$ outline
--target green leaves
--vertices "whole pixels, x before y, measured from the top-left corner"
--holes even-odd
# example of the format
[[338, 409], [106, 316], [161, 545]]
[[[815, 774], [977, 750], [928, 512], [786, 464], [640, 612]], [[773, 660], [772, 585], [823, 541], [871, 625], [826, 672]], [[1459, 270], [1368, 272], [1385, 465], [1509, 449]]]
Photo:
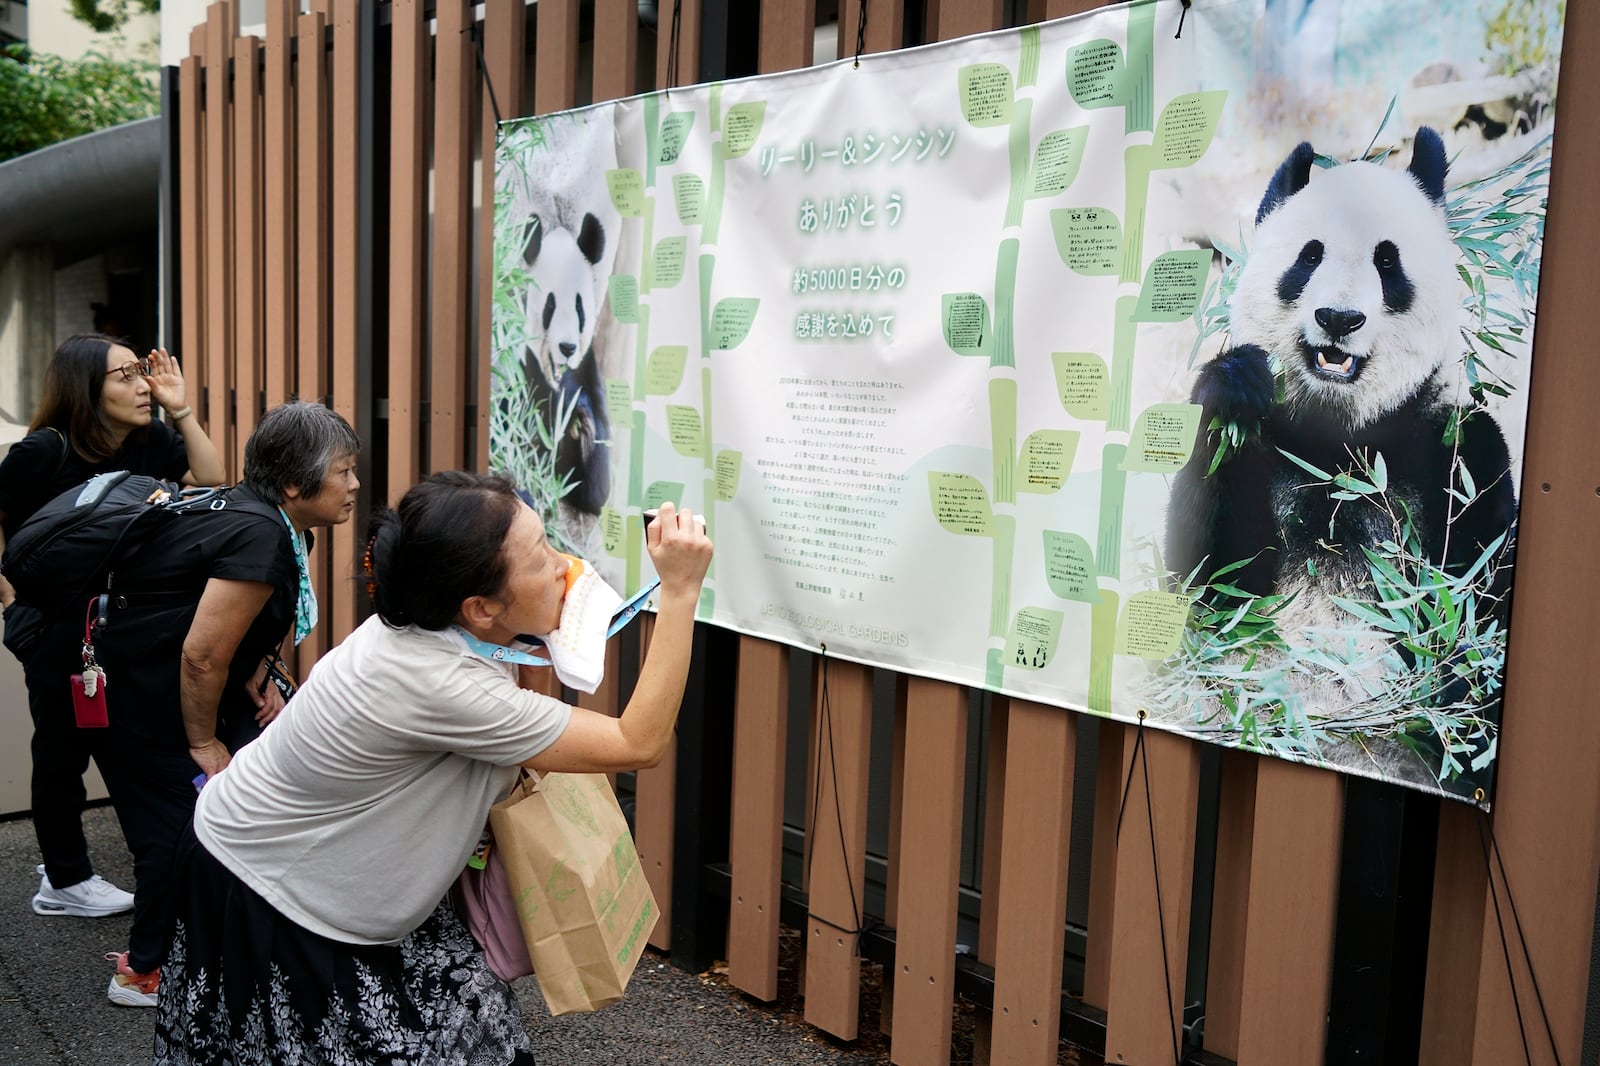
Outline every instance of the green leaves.
[[154, 63], [112, 60], [92, 53], [77, 62], [30, 50], [23, 44], [0, 46], [0, 149], [1, 161], [97, 130], [159, 114], [159, 91], [155, 79], [156, 67]]

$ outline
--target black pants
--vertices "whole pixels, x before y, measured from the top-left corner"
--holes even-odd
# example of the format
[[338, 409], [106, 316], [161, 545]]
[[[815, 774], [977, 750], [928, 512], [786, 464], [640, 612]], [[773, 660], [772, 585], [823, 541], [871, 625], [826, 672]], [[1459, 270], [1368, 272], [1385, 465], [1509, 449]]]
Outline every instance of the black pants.
[[36, 652], [39, 643], [20, 644], [25, 630], [34, 630], [27, 635], [37, 637], [38, 615], [19, 603], [5, 612], [6, 643], [23, 662], [30, 714], [34, 727], [31, 743], [31, 805], [36, 837], [50, 883], [59, 889], [75, 885], [93, 876], [81, 819], [86, 793], [83, 778], [89, 764], [91, 749], [90, 739], [75, 727], [69, 684], [61, 669], [45, 670]]

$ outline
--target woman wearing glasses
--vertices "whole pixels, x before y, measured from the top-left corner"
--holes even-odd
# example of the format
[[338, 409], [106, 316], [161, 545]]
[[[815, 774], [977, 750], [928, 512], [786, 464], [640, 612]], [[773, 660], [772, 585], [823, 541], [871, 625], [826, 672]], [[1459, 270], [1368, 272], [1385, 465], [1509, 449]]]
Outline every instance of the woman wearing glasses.
[[[187, 403], [184, 378], [175, 360], [159, 348], [142, 360], [115, 338], [96, 333], [71, 337], [57, 349], [47, 369], [42, 400], [25, 437], [15, 443], [0, 466], [0, 547], [33, 513], [56, 496], [100, 473], [125, 470], [191, 485], [222, 483], [225, 475], [222, 459]], [[81, 824], [89, 751], [73, 724], [69, 689], [58, 681], [44, 684], [32, 667], [41, 618], [31, 607], [15, 602], [12, 586], [0, 575], [0, 606], [4, 606], [4, 643], [24, 665], [33, 722], [31, 795], [35, 830], [43, 860], [32, 908], [39, 914], [96, 917], [126, 912], [134, 906], [133, 896], [93, 873]], [[157, 405], [165, 411], [170, 425], [152, 419]]]

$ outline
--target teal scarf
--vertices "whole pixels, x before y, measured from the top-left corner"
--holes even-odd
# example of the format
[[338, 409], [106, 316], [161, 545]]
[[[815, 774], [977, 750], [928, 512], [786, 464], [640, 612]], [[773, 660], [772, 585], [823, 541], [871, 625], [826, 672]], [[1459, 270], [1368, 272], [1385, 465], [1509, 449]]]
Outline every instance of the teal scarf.
[[289, 530], [298, 572], [298, 589], [296, 605], [294, 643], [297, 647], [316, 626], [318, 621], [318, 607], [315, 592], [311, 580], [304, 535], [296, 530], [284, 509], [280, 505], [279, 510]]

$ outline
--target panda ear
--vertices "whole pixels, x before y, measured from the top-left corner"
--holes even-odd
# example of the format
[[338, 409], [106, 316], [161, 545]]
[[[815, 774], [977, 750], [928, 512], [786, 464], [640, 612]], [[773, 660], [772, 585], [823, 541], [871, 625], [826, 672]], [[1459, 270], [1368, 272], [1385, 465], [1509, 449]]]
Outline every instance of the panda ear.
[[1415, 178], [1422, 190], [1436, 205], [1443, 206], [1445, 200], [1444, 186], [1448, 165], [1441, 136], [1432, 128], [1424, 126], [1418, 129], [1413, 145], [1413, 155], [1407, 171]]
[[1308, 184], [1310, 172], [1315, 156], [1314, 150], [1309, 142], [1302, 142], [1296, 146], [1274, 174], [1267, 188], [1257, 212], [1256, 225], [1260, 225], [1263, 220], [1292, 196]]
[[531, 221], [527, 245], [524, 252], [524, 259], [526, 264], [531, 267], [538, 258], [542, 245], [543, 224], [541, 218], [537, 215], [533, 215]]
[[584, 217], [577, 242], [579, 249], [591, 265], [597, 265], [604, 251], [605, 237], [601, 222], [591, 213], [587, 213]]

